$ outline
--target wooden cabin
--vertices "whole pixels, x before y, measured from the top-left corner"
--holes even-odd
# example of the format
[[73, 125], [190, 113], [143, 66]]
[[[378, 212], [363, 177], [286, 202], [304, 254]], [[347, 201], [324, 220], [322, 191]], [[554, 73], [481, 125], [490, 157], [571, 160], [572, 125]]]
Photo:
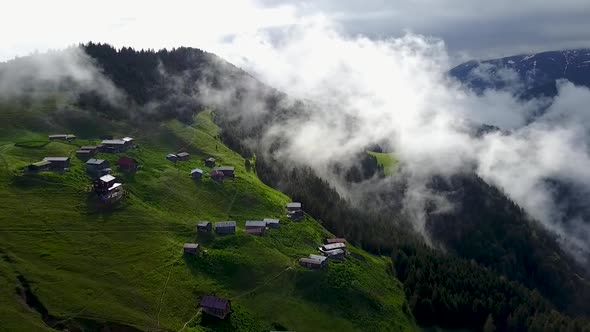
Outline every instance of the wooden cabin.
[[225, 221], [221, 222], [216, 222], [215, 225], [215, 233], [219, 235], [231, 234], [235, 234], [236, 226], [236, 222], [234, 221]]
[[176, 160], [181, 161], [188, 161], [190, 158], [190, 154], [186, 152], [179, 152], [181, 153], [177, 153], [176, 155], [178, 159]]
[[225, 319], [228, 314], [230, 313], [231, 309], [231, 304], [230, 300], [222, 298], [212, 295], [205, 295], [201, 300], [199, 304], [203, 312], [209, 315], [216, 317], [220, 319]]
[[286, 204], [287, 211], [291, 212], [296, 211], [302, 210], [302, 204], [298, 202], [291, 202]]
[[176, 163], [178, 160], [178, 156], [175, 154], [168, 154], [167, 156], [166, 154], [166, 159], [172, 162]]
[[70, 158], [68, 157], [46, 157], [42, 160], [49, 162], [48, 168], [51, 170], [63, 170], [67, 169], [70, 165]]
[[326, 238], [324, 242], [324, 244], [342, 243], [346, 243], [347, 242], [346, 239], [342, 238]]
[[94, 158], [87, 160], [85, 164], [86, 166], [86, 171], [91, 174], [98, 176], [101, 176], [105, 174], [108, 174], [111, 170], [109, 167], [109, 163], [107, 160], [99, 159], [95, 159]]
[[198, 256], [199, 254], [199, 244], [193, 243], [185, 243], [183, 247], [183, 252], [185, 255], [189, 255]]
[[190, 175], [194, 180], [198, 180], [202, 179], [203, 171], [203, 170], [197, 168], [192, 170], [191, 169]]
[[134, 172], [138, 170], [139, 164], [135, 159], [128, 157], [122, 157], [117, 160], [117, 164], [120, 169], [125, 171]]
[[50, 167], [49, 169], [51, 163], [48, 161], [42, 160], [44, 161], [41, 161], [34, 163], [31, 164], [26, 167], [25, 168], [26, 171], [35, 172], [46, 171], [50, 169]]
[[212, 157], [211, 157], [205, 160], [205, 166], [213, 168], [214, 166], [215, 168], [216, 159]]
[[263, 221], [266, 223], [267, 227], [275, 229], [278, 228], [280, 228], [280, 221], [277, 219], [265, 218]]
[[224, 177], [233, 177], [235, 176], [234, 171], [235, 168], [232, 166], [222, 166], [218, 167], [215, 167], [214, 170], [217, 171], [222, 172], [224, 175]]
[[210, 233], [212, 230], [212, 223], [208, 221], [202, 221], [197, 224], [197, 232], [208, 233]]
[[246, 231], [248, 234], [260, 236], [264, 235], [264, 233], [266, 229], [266, 222], [262, 221], [246, 221], [245, 225], [246, 229]]
[[114, 139], [110, 140], [103, 140], [101, 143], [101, 152], [114, 153], [118, 153], [127, 151], [132, 145], [125, 141], [120, 139]]
[[48, 139], [51, 140], [59, 140], [70, 141], [76, 139], [76, 136], [72, 134], [54, 134], [52, 135], [48, 135]]

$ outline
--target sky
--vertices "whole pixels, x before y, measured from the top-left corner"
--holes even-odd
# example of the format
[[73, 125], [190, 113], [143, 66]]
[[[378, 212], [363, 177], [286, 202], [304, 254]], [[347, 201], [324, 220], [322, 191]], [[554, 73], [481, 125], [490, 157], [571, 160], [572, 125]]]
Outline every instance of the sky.
[[107, 42], [119, 47], [124, 46], [153, 49], [189, 46], [215, 51], [220, 43], [241, 34], [261, 30], [269, 31], [298, 24], [312, 16], [324, 16], [334, 23], [343, 34], [351, 36], [361, 35], [376, 39], [399, 37], [408, 32], [444, 40], [453, 64], [472, 58], [483, 59], [516, 54], [568, 48], [590, 47], [590, 4], [584, 0], [543, 1], [533, 0], [508, 1], [432, 0], [399, 0], [395, 1], [369, 0], [358, 1], [346, 0], [287, 1], [283, 0], [153, 1], [122, 1], [106, 0], [99, 3], [83, 0], [3, 0], [0, 18], [0, 61], [49, 49], [57, 49], [87, 41]]

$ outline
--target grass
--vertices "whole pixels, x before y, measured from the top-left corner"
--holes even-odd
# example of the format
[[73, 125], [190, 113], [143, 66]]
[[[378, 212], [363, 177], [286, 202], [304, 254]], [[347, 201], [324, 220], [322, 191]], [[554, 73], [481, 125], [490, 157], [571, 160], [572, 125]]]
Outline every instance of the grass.
[[[287, 196], [263, 184], [254, 173], [246, 171], [243, 158], [218, 140], [218, 129], [212, 121], [210, 112], [199, 112], [192, 127], [173, 121], [125, 129], [126, 124], [117, 123], [110, 127], [116, 137], [132, 133], [139, 147], [126, 153], [143, 165], [136, 174], [115, 173], [124, 183], [127, 195], [122, 203], [109, 210], [100, 209], [89, 191], [89, 179], [85, 174], [83, 162], [73, 157], [77, 147], [98, 142], [98, 137], [87, 136], [87, 124], [62, 119], [66, 115], [53, 113], [52, 108], [41, 103], [27, 107], [0, 105], [0, 267], [0, 330], [40, 331], [51, 330], [41, 319], [41, 315], [29, 308], [15, 291], [20, 286], [17, 277], [22, 276], [28, 280], [32, 291], [52, 315], [65, 322], [79, 322], [86, 319], [126, 324], [142, 330], [180, 330], [197, 312], [198, 299], [204, 294], [213, 293], [232, 299], [233, 311], [230, 319], [223, 322], [212, 321], [197, 315], [184, 331], [236, 330], [255, 331], [283, 328], [300, 331], [383, 331], [416, 329], [412, 319], [402, 311], [405, 301], [400, 284], [387, 273], [388, 261], [351, 247], [353, 254], [343, 264], [331, 263], [326, 271], [308, 271], [296, 265], [297, 258], [315, 252], [322, 239], [330, 234], [308, 215], [301, 223], [284, 219], [284, 204], [290, 200]], [[218, 184], [205, 176], [201, 182], [193, 182], [188, 174], [194, 166], [210, 172], [201, 160], [214, 155], [219, 164], [235, 166], [237, 178]], [[23, 174], [19, 169], [48, 155], [73, 156], [70, 170], [63, 173]], [[194, 229], [198, 220], [237, 220], [237, 234], [223, 237], [196, 234]], [[264, 237], [253, 237], [244, 232], [244, 220], [259, 220], [266, 217], [281, 218], [281, 229], [268, 231]], [[183, 242], [199, 242], [208, 253], [198, 258], [184, 258], [181, 252]], [[70, 132], [84, 138], [70, 142], [46, 142], [47, 133]], [[174, 165], [163, 158], [168, 153], [182, 150], [191, 153], [191, 160]], [[97, 128], [108, 127], [109, 121], [96, 118]], [[99, 154], [114, 163], [120, 155]], [[88, 116], [73, 108], [72, 113], [76, 119]], [[39, 116], [62, 120], [42, 121], [34, 120]]]
[[385, 175], [389, 176], [396, 172], [395, 171], [397, 167], [398, 161], [395, 157], [393, 153], [383, 153], [368, 151], [367, 153], [377, 158], [377, 161], [378, 165], [383, 167]]

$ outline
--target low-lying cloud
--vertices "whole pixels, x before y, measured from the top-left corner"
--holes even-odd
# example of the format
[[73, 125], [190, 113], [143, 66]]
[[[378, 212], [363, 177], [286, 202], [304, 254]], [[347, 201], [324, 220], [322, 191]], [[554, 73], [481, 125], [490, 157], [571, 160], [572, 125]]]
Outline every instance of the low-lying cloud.
[[[549, 229], [562, 236], [569, 248], [586, 252], [590, 249], [587, 239], [590, 227], [581, 216], [573, 217], [565, 211], [549, 181], [559, 181], [582, 188], [581, 193], [588, 193], [590, 188], [589, 119], [585, 110], [590, 101], [590, 90], [564, 82], [558, 86], [559, 93], [552, 103], [544, 99], [524, 101], [514, 97], [518, 84], [496, 91], [487, 90], [482, 95], [471, 92], [446, 75], [452, 63], [443, 41], [419, 35], [407, 34], [400, 38], [374, 40], [360, 36], [353, 38], [342, 36], [326, 17], [316, 16], [303, 19], [295, 25], [279, 32], [242, 35], [217, 50], [219, 54], [267, 83], [298, 99], [309, 101], [316, 106], [310, 115], [267, 129], [266, 138], [273, 139], [280, 137], [287, 144], [274, 154], [293, 163], [302, 163], [313, 168], [318, 174], [328, 180], [346, 196], [352, 197], [331, 172], [329, 165], [334, 162], [348, 164], [353, 154], [376, 142], [387, 142], [401, 161], [410, 186], [405, 202], [412, 211], [417, 230], [424, 229], [423, 200], [430, 194], [425, 185], [433, 175], [448, 175], [474, 171], [485, 180], [501, 188], [508, 196]], [[474, 135], [474, 122], [499, 126], [503, 130], [480, 135]], [[263, 104], [251, 103], [244, 114], [267, 112]], [[543, 116], [530, 120], [540, 108], [546, 109]], [[505, 76], [510, 79], [511, 73], [506, 71]]]

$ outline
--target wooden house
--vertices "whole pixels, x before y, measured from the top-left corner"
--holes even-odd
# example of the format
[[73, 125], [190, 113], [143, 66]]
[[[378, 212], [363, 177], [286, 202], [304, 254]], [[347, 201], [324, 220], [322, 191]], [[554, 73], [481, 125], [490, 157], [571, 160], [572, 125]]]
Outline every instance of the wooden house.
[[51, 170], [63, 170], [67, 169], [70, 165], [70, 158], [68, 157], [46, 157], [42, 160], [49, 162], [48, 168]]
[[215, 225], [215, 233], [219, 235], [231, 234], [235, 234], [236, 226], [236, 222], [234, 221], [225, 221], [221, 222], [216, 222]]
[[186, 152], [181, 152], [176, 154], [177, 158], [178, 156], [178, 161], [188, 161], [190, 158], [190, 154]]
[[231, 309], [231, 304], [230, 300], [211, 295], [205, 295], [201, 300], [199, 304], [203, 312], [209, 315], [216, 317], [220, 319], [224, 319], [230, 313]]
[[76, 136], [72, 134], [55, 134], [51, 135], [48, 135], [49, 140], [59, 140], [70, 141], [76, 139]]
[[302, 210], [302, 204], [298, 202], [290, 202], [292, 203], [287, 203], [286, 206], [288, 212], [292, 212]]
[[195, 180], [199, 180], [201, 179], [203, 174], [203, 170], [197, 168], [192, 170], [191, 169], [190, 176]]
[[248, 234], [260, 236], [264, 235], [264, 233], [266, 229], [266, 222], [262, 221], [246, 221], [245, 225], [246, 231]]
[[218, 167], [215, 167], [214, 170], [217, 171], [222, 172], [224, 175], [224, 177], [233, 177], [235, 176], [234, 171], [235, 168], [232, 166], [222, 166]]
[[197, 224], [197, 232], [208, 233], [210, 233], [212, 230], [212, 223], [208, 221], [202, 221]]
[[332, 244], [326, 244], [320, 247], [319, 250], [322, 252], [338, 249], [345, 249], [346, 247], [345, 243], [334, 243]]
[[299, 261], [298, 261], [301, 266], [312, 269], [321, 269], [325, 267], [325, 265], [320, 261], [315, 259], [307, 258], [300, 258]]
[[111, 170], [109, 167], [109, 162], [106, 160], [100, 159], [96, 159], [92, 158], [85, 162], [86, 167], [86, 171], [92, 175], [101, 176], [105, 174], [108, 174]]
[[101, 150], [102, 152], [113, 153], [118, 153], [127, 151], [131, 146], [132, 145], [123, 140], [119, 139], [114, 139], [110, 140], [103, 140], [101, 143]]
[[48, 161], [43, 160], [29, 165], [25, 168], [26, 171], [35, 172], [46, 171], [50, 169], [49, 167], [51, 163]]
[[166, 159], [175, 163], [178, 161], [178, 156], [175, 154], [168, 154], [167, 156], [166, 154]]
[[135, 159], [128, 157], [122, 157], [117, 160], [117, 164], [120, 169], [125, 171], [134, 172], [138, 170], [139, 164]]
[[100, 195], [101, 194], [105, 194], [117, 188], [118, 186], [114, 187], [114, 186], [117, 182], [115, 177], [109, 174], [102, 176], [98, 179], [93, 182], [93, 188], [96, 193]]
[[211, 157], [205, 160], [205, 166], [213, 168], [214, 166], [215, 168], [216, 159], [212, 157]]
[[326, 238], [324, 242], [324, 244], [342, 243], [346, 243], [347, 242], [346, 239], [342, 238]]
[[199, 254], [199, 244], [193, 243], [185, 243], [183, 247], [183, 253], [186, 255], [191, 255], [198, 256]]
[[90, 151], [94, 154], [96, 154], [98, 150], [98, 146], [81, 146], [79, 150], [83, 150]]
[[266, 223], [267, 227], [277, 229], [275, 228], [280, 228], [280, 221], [277, 219], [265, 218], [263, 221]]
[[125, 143], [128, 147], [129, 148], [133, 147], [134, 139], [130, 137], [125, 137], [121, 139], [121, 140], [125, 142]]
[[343, 249], [332, 249], [334, 250], [323, 251], [322, 254], [327, 257], [331, 259], [336, 259], [340, 260], [344, 258], [346, 254], [346, 251]]
[[211, 179], [220, 183], [223, 182], [223, 181], [225, 177], [223, 172], [215, 170], [213, 170], [210, 174]]

